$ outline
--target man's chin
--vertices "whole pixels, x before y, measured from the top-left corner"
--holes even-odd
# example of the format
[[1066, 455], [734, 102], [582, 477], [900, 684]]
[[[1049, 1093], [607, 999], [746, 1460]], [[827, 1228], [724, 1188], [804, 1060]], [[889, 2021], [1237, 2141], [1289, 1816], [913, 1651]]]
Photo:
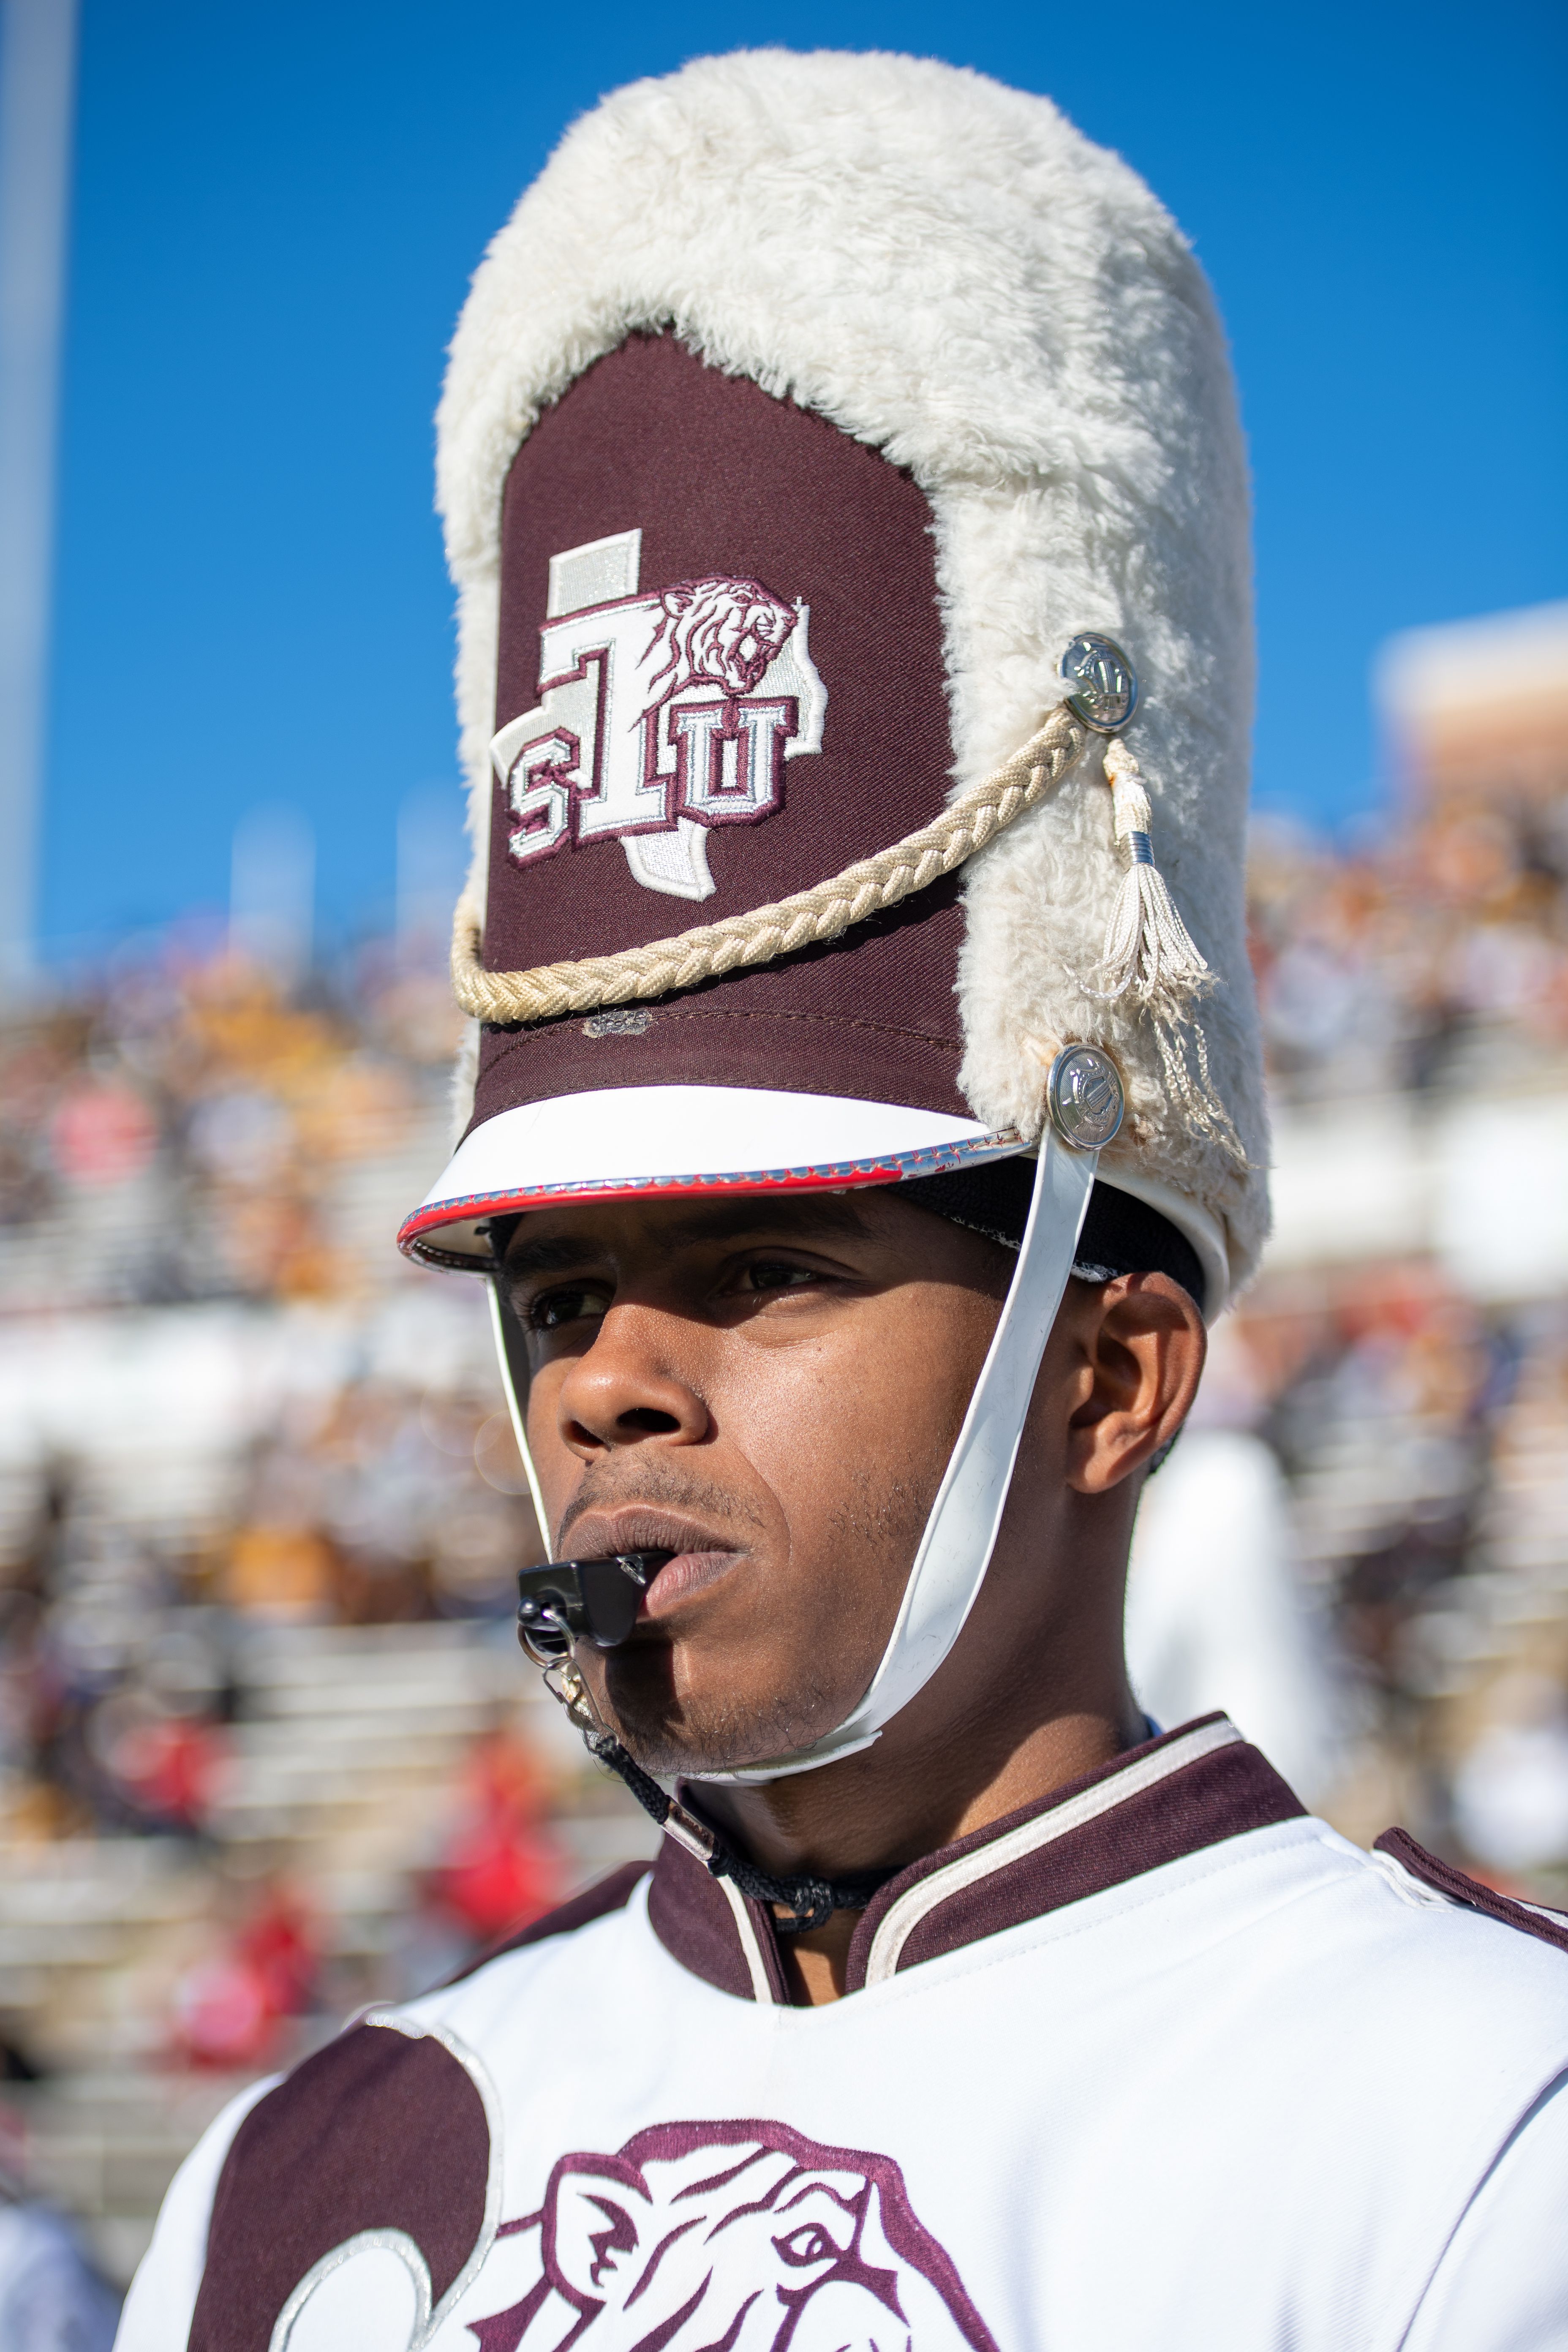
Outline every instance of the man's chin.
[[817, 1734], [808, 1729], [784, 1727], [771, 1737], [757, 1730], [724, 1734], [717, 1729], [678, 1738], [666, 1734], [647, 1734], [632, 1727], [624, 1727], [619, 1735], [625, 1747], [644, 1770], [661, 1781], [714, 1777], [786, 1756], [809, 1746]]
[[688, 1698], [678, 1717], [662, 1708], [638, 1706], [633, 1695], [616, 1692], [612, 1678], [608, 1711], [621, 1741], [642, 1769], [659, 1780], [704, 1777], [739, 1769], [797, 1752], [833, 1728], [847, 1708], [835, 1711], [816, 1692], [807, 1700], [781, 1701], [775, 1694], [753, 1705], [731, 1696], [706, 1704]]

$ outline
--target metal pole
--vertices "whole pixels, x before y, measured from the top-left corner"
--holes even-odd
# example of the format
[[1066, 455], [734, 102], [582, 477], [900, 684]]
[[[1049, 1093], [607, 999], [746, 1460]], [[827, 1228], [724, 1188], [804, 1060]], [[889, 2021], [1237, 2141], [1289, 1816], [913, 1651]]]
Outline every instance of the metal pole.
[[23, 991], [32, 973], [52, 561], [55, 457], [77, 37], [77, 0], [0, 0], [0, 992]]

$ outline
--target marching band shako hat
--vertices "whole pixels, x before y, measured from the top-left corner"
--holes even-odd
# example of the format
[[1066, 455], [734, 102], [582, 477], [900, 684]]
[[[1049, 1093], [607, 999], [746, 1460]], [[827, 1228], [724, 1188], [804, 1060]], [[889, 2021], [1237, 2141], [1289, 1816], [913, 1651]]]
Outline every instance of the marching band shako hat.
[[861, 1748], [942, 1663], [983, 1580], [1038, 1362], [1095, 1183], [1170, 1220], [1196, 1255], [1211, 1315], [1251, 1275], [1267, 1227], [1261, 1061], [1243, 935], [1242, 861], [1251, 668], [1247, 478], [1223, 337], [1203, 275], [1172, 220], [1126, 164], [1084, 140], [1048, 102], [929, 60], [763, 50], [709, 60], [618, 92], [573, 129], [487, 254], [458, 330], [440, 415], [439, 493], [460, 601], [459, 698], [476, 858], [453, 938], [454, 984], [474, 1028], [460, 1078], [465, 1129], [449, 1166], [399, 1237], [416, 1258], [491, 1272], [490, 1220], [560, 1200], [850, 1187], [946, 1175], [1028, 1150], [1038, 1167], [1016, 1275], [878, 1677], [848, 1723], [784, 1770]]

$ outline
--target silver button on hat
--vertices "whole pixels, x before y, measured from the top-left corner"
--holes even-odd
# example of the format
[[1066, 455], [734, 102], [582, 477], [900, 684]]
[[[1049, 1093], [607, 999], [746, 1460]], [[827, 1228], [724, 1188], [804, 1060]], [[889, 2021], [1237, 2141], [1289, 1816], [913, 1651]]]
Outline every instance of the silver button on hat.
[[1047, 1080], [1047, 1102], [1050, 1119], [1064, 1141], [1077, 1150], [1098, 1150], [1110, 1143], [1119, 1131], [1124, 1113], [1124, 1091], [1118, 1068], [1106, 1053], [1090, 1045], [1068, 1046], [1056, 1057]]
[[1117, 732], [1132, 716], [1139, 700], [1139, 682], [1132, 663], [1123, 649], [1107, 636], [1087, 632], [1074, 636], [1062, 656], [1060, 674], [1071, 689], [1065, 698], [1068, 709], [1093, 730], [1108, 734]]

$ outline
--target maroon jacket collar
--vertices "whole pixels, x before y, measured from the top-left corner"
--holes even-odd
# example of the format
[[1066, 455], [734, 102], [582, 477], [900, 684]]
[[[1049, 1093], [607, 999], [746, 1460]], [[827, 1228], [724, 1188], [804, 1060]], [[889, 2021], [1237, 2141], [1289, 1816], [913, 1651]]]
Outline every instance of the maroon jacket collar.
[[[847, 1966], [847, 1991], [855, 1992], [925, 1960], [1099, 1893], [1249, 1830], [1301, 1816], [1306, 1810], [1258, 1751], [1247, 1745], [1223, 1715], [1215, 1714], [1131, 1748], [1108, 1764], [903, 1869], [879, 1891], [857, 1927]], [[784, 2004], [789, 1998], [771, 1912], [710, 1875], [694, 1856], [667, 1836], [654, 1871], [647, 1905], [654, 1930], [675, 1958], [714, 1988], [740, 1998]]]

